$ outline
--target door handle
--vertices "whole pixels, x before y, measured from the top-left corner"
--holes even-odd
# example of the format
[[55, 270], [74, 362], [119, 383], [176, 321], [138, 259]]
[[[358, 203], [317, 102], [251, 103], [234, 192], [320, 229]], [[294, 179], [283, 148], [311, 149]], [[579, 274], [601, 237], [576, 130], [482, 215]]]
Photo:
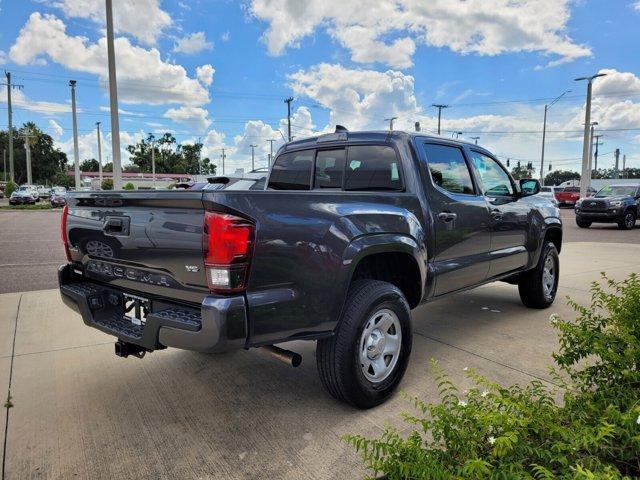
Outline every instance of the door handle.
[[448, 223], [456, 219], [457, 218], [457, 214], [456, 213], [448, 212], [442, 212], [438, 214], [438, 218], [444, 222]]
[[492, 219], [497, 220], [502, 220], [503, 216], [503, 213], [499, 210], [496, 209], [491, 211], [491, 215]]

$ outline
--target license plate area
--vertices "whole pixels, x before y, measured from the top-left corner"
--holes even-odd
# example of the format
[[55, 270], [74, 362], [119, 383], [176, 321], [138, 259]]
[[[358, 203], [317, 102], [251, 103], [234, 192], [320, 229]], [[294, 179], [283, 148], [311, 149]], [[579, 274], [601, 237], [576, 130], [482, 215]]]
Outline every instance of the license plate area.
[[142, 326], [146, 325], [146, 318], [150, 311], [151, 305], [149, 300], [144, 298], [129, 294], [123, 294], [125, 311], [124, 318], [130, 321], [133, 325]]

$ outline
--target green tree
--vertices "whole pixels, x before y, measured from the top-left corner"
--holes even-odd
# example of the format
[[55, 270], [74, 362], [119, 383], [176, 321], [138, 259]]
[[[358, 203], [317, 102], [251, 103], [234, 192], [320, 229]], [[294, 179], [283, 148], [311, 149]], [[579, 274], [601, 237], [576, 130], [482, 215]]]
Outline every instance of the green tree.
[[545, 178], [545, 185], [559, 185], [564, 182], [571, 180], [580, 180], [580, 173], [573, 171], [561, 170], [557, 170], [548, 174]]
[[112, 179], [108, 178], [102, 180], [101, 186], [102, 190], [113, 190], [113, 183]]
[[135, 190], [135, 187], [133, 183], [129, 182], [123, 186], [124, 191], [125, 190]]
[[4, 192], [6, 197], [10, 197], [13, 192], [18, 189], [18, 185], [14, 182], [8, 181], [5, 188]]
[[92, 158], [90, 159], [86, 159], [81, 162], [80, 166], [80, 170], [83, 172], [98, 172], [99, 170], [99, 165], [97, 160]]
[[68, 188], [73, 187], [75, 182], [74, 178], [68, 175], [67, 172], [59, 171], [54, 176], [52, 180], [52, 184], [58, 186], [62, 186]]
[[[67, 171], [67, 158], [66, 154], [55, 148], [52, 137], [39, 129], [35, 123], [27, 122], [22, 127], [15, 130], [13, 136], [15, 181], [19, 184], [27, 182], [26, 168], [25, 133], [29, 133], [29, 144], [31, 152], [32, 179], [35, 184], [51, 184], [58, 173]], [[8, 149], [8, 131], [0, 131], [0, 148]]]
[[197, 174], [201, 172], [208, 175], [216, 173], [216, 167], [209, 158], [204, 158], [199, 162], [202, 149], [202, 143], [190, 144], [178, 144], [175, 137], [166, 132], [163, 136], [156, 138], [153, 134], [149, 134], [146, 138], [135, 144], [126, 147], [130, 154], [131, 168], [138, 168], [130, 171], [143, 172], [148, 173], [152, 172], [152, 150], [155, 156], [156, 173], [176, 173]]

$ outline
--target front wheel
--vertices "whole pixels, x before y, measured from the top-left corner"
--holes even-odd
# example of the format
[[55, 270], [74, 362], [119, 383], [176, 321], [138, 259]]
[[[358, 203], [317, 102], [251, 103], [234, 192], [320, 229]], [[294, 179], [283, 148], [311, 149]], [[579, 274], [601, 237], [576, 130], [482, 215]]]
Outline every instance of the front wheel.
[[622, 217], [618, 223], [618, 227], [623, 230], [630, 230], [635, 227], [636, 219], [636, 214], [633, 210], [628, 210], [624, 212]]
[[360, 408], [368, 408], [381, 404], [391, 395], [400, 382], [406, 370], [412, 346], [412, 336], [409, 305], [402, 292], [395, 286], [389, 283], [373, 280], [359, 280], [353, 284], [349, 291], [340, 322], [332, 337], [317, 341], [317, 366], [322, 383], [332, 396]]
[[582, 220], [578, 218], [576, 218], [576, 223], [579, 228], [588, 228], [591, 226], [592, 222], [590, 221]]
[[553, 304], [557, 291], [559, 279], [559, 257], [558, 252], [554, 244], [547, 241], [543, 245], [541, 254], [537, 266], [533, 269], [526, 272], [522, 275], [518, 285], [519, 292], [522, 303], [526, 306], [530, 308], [542, 309], [547, 308]]

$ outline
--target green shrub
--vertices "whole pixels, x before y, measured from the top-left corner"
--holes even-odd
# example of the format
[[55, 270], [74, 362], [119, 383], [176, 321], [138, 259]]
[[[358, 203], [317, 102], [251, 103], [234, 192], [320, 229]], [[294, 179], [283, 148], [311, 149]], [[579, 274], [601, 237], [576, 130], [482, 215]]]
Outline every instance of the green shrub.
[[[363, 456], [366, 467], [391, 479], [510, 478], [585, 478], [612, 479], [640, 477], [640, 278], [633, 273], [627, 280], [617, 283], [604, 277], [606, 288], [594, 283], [591, 288], [592, 302], [589, 308], [570, 302], [577, 314], [576, 320], [571, 322], [552, 317], [552, 324], [559, 334], [560, 348], [553, 356], [560, 370], [551, 370], [559, 389], [552, 389], [539, 380], [525, 386], [502, 387], [468, 370], [467, 374], [477, 386], [465, 394], [461, 393], [436, 363], [431, 361], [442, 402], [430, 405], [417, 398], [410, 399], [419, 413], [403, 417], [414, 427], [408, 436], [401, 436], [396, 429], [387, 428], [380, 439], [368, 439], [358, 435], [345, 437]], [[555, 401], [561, 394], [563, 402]]]
[[102, 180], [101, 185], [102, 190], [113, 190], [113, 180], [109, 178]]
[[6, 184], [4, 192], [6, 197], [10, 197], [12, 193], [18, 189], [18, 185], [14, 182], [10, 181]]
[[135, 190], [135, 186], [130, 181], [123, 186], [124, 191], [125, 190]]

